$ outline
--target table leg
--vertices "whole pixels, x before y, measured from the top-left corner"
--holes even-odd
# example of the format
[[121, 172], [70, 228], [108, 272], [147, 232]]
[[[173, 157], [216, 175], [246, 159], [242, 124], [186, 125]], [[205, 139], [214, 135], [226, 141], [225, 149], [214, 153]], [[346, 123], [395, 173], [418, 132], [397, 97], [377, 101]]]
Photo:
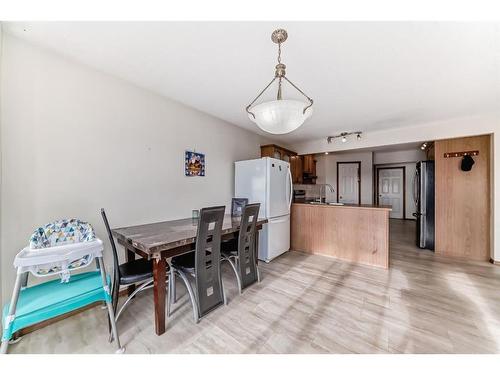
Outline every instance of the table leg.
[[[135, 252], [132, 251], [127, 249], [126, 252], [127, 261], [131, 261], [135, 260]], [[136, 287], [135, 285], [131, 285], [127, 287], [127, 292], [129, 297], [134, 291], [135, 291]]]
[[165, 320], [166, 298], [166, 261], [165, 257], [160, 259], [154, 259], [153, 264], [154, 292], [155, 325], [155, 330], [157, 335], [162, 335], [165, 331]]

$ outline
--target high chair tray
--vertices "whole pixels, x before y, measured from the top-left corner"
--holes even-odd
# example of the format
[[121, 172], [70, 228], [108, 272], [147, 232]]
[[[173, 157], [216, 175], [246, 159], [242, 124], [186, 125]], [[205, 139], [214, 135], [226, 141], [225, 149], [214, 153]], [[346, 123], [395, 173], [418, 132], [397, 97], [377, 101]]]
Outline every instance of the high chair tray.
[[[104, 290], [102, 283], [100, 270], [72, 275], [68, 283], [61, 283], [60, 280], [54, 280], [22, 289], [19, 296], [18, 302], [16, 307], [15, 318], [10, 327], [9, 332], [4, 331], [2, 339], [10, 339], [15, 332], [23, 328], [66, 313], [98, 301], [103, 301], [110, 300], [110, 296]], [[10, 304], [8, 303], [3, 307], [2, 322], [4, 327]], [[107, 281], [110, 285], [110, 276]]]
[[101, 255], [103, 248], [103, 242], [99, 239], [94, 239], [96, 240], [86, 242], [72, 243], [52, 247], [48, 248], [36, 249], [25, 248], [17, 254], [14, 261], [14, 265], [16, 268], [23, 267], [28, 267], [45, 263], [56, 262], [72, 258], [72, 259], [90, 254], [97, 256]]

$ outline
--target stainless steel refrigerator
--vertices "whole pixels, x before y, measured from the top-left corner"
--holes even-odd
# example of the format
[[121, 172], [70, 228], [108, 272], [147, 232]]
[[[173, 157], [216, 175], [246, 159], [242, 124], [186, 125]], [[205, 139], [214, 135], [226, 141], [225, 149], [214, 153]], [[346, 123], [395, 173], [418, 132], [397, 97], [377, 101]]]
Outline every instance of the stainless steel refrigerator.
[[417, 224], [416, 243], [419, 248], [434, 250], [435, 238], [435, 192], [434, 187], [435, 183], [434, 172], [434, 161], [422, 161], [417, 163], [413, 184], [413, 193], [416, 209], [416, 213], [412, 214], [417, 218]]

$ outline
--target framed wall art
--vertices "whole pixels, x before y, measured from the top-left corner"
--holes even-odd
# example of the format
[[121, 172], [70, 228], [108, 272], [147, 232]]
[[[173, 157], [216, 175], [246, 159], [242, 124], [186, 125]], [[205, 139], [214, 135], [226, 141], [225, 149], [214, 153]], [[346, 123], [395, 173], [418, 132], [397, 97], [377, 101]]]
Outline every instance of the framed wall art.
[[191, 151], [185, 151], [185, 176], [191, 177], [198, 176], [205, 177], [205, 156], [204, 154]]

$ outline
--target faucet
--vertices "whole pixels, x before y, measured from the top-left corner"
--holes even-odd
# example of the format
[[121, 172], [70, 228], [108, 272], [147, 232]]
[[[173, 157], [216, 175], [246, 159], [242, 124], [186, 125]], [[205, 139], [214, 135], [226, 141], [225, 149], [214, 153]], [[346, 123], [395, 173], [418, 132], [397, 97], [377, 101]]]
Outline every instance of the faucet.
[[323, 202], [322, 195], [322, 190], [324, 193], [324, 201], [326, 204], [326, 187], [328, 187], [330, 192], [333, 193], [334, 193], [334, 188], [329, 184], [321, 184], [320, 186], [319, 197], [319, 201], [320, 203]]

